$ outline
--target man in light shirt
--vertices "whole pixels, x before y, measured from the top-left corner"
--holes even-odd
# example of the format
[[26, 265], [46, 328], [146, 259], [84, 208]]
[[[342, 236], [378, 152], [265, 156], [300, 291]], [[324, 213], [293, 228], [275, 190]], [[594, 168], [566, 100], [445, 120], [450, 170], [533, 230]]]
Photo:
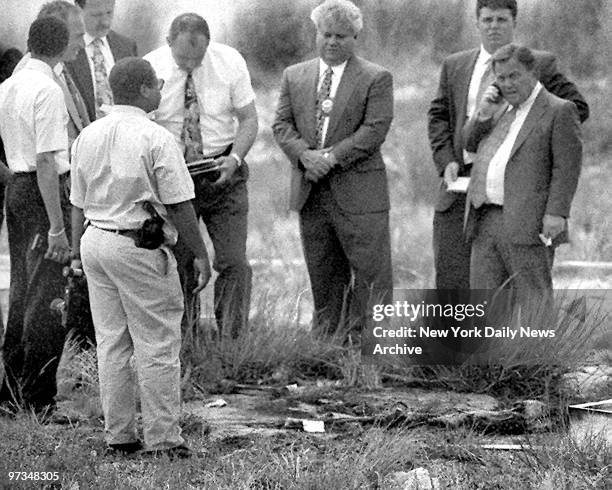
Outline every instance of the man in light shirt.
[[7, 163], [13, 173], [7, 194], [7, 222], [11, 263], [11, 278], [8, 320], [3, 349], [7, 373], [0, 399], [17, 401], [37, 411], [45, 411], [54, 407], [56, 390], [56, 372], [64, 343], [65, 334], [59, 318], [49, 307], [51, 300], [62, 295], [64, 283], [62, 268], [69, 258], [67, 200], [64, 184], [70, 167], [65, 155], [68, 143], [66, 127], [68, 117], [62, 91], [55, 81], [52, 68], [60, 61], [68, 45], [69, 33], [66, 23], [54, 17], [36, 19], [30, 28], [28, 42], [32, 57], [23, 68], [4, 82], [0, 88], [0, 135], [4, 141]]
[[[183, 313], [183, 298], [175, 260], [170, 248], [175, 244], [178, 233], [194, 258], [193, 266], [197, 274], [193, 294], [199, 294], [211, 276], [207, 252], [198, 228], [191, 201], [194, 197], [194, 188], [179, 147], [170, 133], [147, 118], [147, 114], [158, 107], [163, 80], [158, 80], [150, 64], [142, 59], [129, 57], [118, 62], [112, 69], [109, 79], [116, 103], [110, 113], [84, 129], [73, 145], [71, 181], [71, 193], [73, 229], [72, 241], [75, 252], [73, 267], [82, 265], [87, 278], [96, 335], [101, 399], [104, 413], [106, 438], [111, 452], [132, 453], [143, 447], [137, 437], [135, 387], [129, 359], [134, 356], [141, 403], [145, 451], [176, 457], [187, 457], [192, 454], [182, 437], [178, 421], [180, 413], [180, 374], [181, 320]], [[163, 220], [163, 232], [156, 243], [145, 244], [142, 238], [143, 223], [153, 215], [148, 206]], [[83, 234], [83, 219], [90, 221]]]
[[393, 95], [392, 76], [388, 70], [354, 55], [356, 39], [363, 26], [362, 12], [349, 0], [327, 0], [313, 10], [311, 17], [317, 29], [318, 58], [291, 66], [284, 70], [273, 129], [275, 139], [292, 165], [291, 207], [299, 212], [301, 236], [314, 299], [313, 331], [323, 334], [336, 335], [345, 341], [353, 330], [358, 338], [366, 323], [370, 302], [387, 303], [392, 297], [392, 277], [389, 226], [389, 197], [386, 171], [380, 148], [385, 139], [393, 117]]
[[84, 98], [90, 121], [102, 116], [109, 110], [112, 103], [112, 93], [108, 81], [108, 75], [115, 62], [125, 57], [137, 55], [137, 45], [132, 39], [121, 35], [111, 29], [114, 14], [115, 0], [75, 0], [82, 11], [85, 24], [84, 47], [79, 51], [75, 60], [66, 64], [80, 92]]
[[[236, 338], [248, 322], [251, 288], [251, 268], [246, 257], [248, 198], [247, 189], [248, 167], [244, 159], [256, 138], [258, 123], [253, 91], [247, 66], [241, 55], [231, 47], [211, 41], [208, 24], [200, 15], [186, 12], [173, 20], [167, 40], [168, 44], [143, 57], [151, 63], [159, 77], [165, 80], [161, 103], [155, 113], [155, 121], [169, 130], [182, 148], [194, 182], [196, 198], [194, 204], [197, 216], [202, 219], [213, 244], [215, 255], [213, 267], [219, 273], [214, 286], [214, 309], [219, 331]], [[190, 294], [192, 278], [190, 254], [180, 239], [175, 250], [185, 293], [186, 313], [184, 320], [186, 337], [188, 328], [197, 328], [199, 313], [199, 299]], [[196, 162], [211, 158], [219, 168], [216, 172], [199, 173]]]
[[[433, 223], [433, 245], [436, 288], [458, 290], [469, 288], [470, 266], [470, 247], [463, 235], [463, 220], [465, 208], [465, 193], [447, 191], [447, 186], [456, 180], [458, 176], [469, 177], [474, 155], [465, 152], [461, 131], [466, 121], [473, 113], [484, 90], [494, 81], [489, 59], [496, 50], [512, 41], [516, 26], [517, 0], [476, 0], [476, 24], [481, 42], [480, 48], [458, 52], [445, 59], [442, 65], [438, 89], [428, 112], [428, 133], [436, 171], [442, 180], [436, 201]], [[556, 59], [550, 52], [534, 51], [539, 79], [546, 89], [557, 96], [575, 102], [582, 122], [588, 118], [588, 105], [574, 84], [558, 71]]]
[[492, 60], [497, 85], [487, 89], [476, 111], [463, 130], [467, 151], [476, 152], [467, 197], [470, 208], [468, 232], [472, 245], [470, 285], [474, 289], [495, 289], [507, 283], [525, 296], [536, 290], [548, 291], [552, 289], [551, 271], [555, 245], [567, 241], [567, 223], [582, 164], [582, 146], [578, 112], [575, 105], [548, 92], [537, 79], [535, 55], [528, 48], [509, 44], [494, 53]]

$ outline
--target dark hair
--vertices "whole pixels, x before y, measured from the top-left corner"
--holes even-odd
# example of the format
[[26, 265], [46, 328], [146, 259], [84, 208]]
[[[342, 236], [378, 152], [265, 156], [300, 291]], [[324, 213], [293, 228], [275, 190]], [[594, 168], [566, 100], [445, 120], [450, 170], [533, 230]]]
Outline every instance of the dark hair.
[[13, 47], [5, 50], [0, 57], [0, 83], [10, 77], [14, 69], [24, 55], [19, 49]]
[[529, 71], [534, 71], [535, 67], [535, 58], [531, 50], [527, 47], [510, 43], [498, 49], [492, 56], [492, 64], [494, 71], [497, 63], [506, 62], [512, 59], [515, 59]]
[[478, 18], [480, 15], [480, 10], [483, 8], [488, 8], [494, 10], [509, 9], [514, 20], [516, 20], [518, 9], [516, 0], [477, 0], [476, 11], [476, 17]]
[[113, 95], [114, 102], [118, 104], [130, 104], [136, 101], [139, 96], [142, 85], [153, 87], [157, 80], [156, 74], [149, 62], [141, 58], [135, 57], [128, 57], [120, 60], [114, 65], [109, 75], [109, 81]]
[[50, 16], [38, 18], [30, 26], [27, 45], [32, 54], [41, 56], [52, 57], [61, 57], [68, 45], [69, 37], [68, 27], [64, 21], [56, 17]]
[[75, 4], [79, 6], [81, 9], [85, 8], [86, 4], [86, 0], [75, 0]]
[[47, 16], [51, 16], [59, 18], [67, 22], [69, 18], [70, 14], [80, 14], [79, 9], [74, 5], [64, 0], [54, 0], [43, 5], [40, 10], [37, 17], [40, 18]]
[[210, 32], [208, 24], [204, 18], [195, 13], [185, 13], [176, 17], [172, 22], [170, 27], [168, 39], [171, 42], [175, 40], [179, 34], [187, 32], [193, 35], [198, 34], [204, 35], [210, 41]]

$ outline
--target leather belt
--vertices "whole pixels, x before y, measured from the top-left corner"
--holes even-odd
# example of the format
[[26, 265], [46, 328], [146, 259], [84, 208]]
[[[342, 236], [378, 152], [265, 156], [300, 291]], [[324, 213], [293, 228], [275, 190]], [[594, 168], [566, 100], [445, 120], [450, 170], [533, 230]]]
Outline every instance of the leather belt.
[[137, 238], [140, 230], [136, 229], [111, 229], [103, 228], [95, 225], [91, 225], [98, 229], [108, 232], [135, 239]]

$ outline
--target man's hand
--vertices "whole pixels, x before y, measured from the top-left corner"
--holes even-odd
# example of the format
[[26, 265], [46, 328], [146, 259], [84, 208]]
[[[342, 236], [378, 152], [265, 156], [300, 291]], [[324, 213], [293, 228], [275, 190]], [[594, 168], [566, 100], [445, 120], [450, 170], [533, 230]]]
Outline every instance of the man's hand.
[[224, 156], [216, 159], [216, 162], [219, 167], [220, 177], [215, 181], [213, 185], [218, 186], [225, 184], [232, 176], [239, 166], [239, 163], [235, 157], [231, 156]]
[[316, 182], [327, 174], [337, 162], [335, 156], [327, 149], [323, 149], [321, 150], [307, 150], [300, 156], [300, 160], [306, 170], [305, 175], [306, 179], [313, 182]]
[[545, 214], [543, 218], [542, 234], [546, 237], [549, 237], [552, 241], [564, 230], [566, 225], [566, 221], [564, 217], [550, 214]]
[[450, 161], [445, 168], [443, 177], [444, 181], [447, 186], [456, 181], [458, 177], [459, 168], [459, 164], [455, 161]]
[[478, 110], [478, 118], [481, 120], [486, 120], [492, 117], [501, 107], [505, 101], [499, 88], [495, 84], [491, 84], [485, 91], [479, 103]]
[[193, 291], [194, 294], [197, 294], [202, 291], [209, 281], [211, 277], [211, 270], [209, 262], [207, 258], [194, 258], [194, 267], [198, 273], [197, 286]]
[[70, 257], [70, 250], [67, 238], [64, 229], [60, 234], [55, 237], [53, 233], [48, 235], [48, 248], [44, 257], [59, 263], [66, 263]]

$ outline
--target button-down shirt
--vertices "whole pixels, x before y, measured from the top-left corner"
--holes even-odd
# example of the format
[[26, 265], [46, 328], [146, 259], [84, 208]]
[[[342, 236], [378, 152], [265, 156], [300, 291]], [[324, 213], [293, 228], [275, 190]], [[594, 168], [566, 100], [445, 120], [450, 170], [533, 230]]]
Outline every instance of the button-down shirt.
[[[173, 137], [168, 131], [148, 119], [144, 111], [134, 106], [115, 105], [108, 116], [98, 120], [84, 128], [72, 147], [71, 203], [84, 210], [84, 215], [93, 225], [108, 229], [136, 229], [141, 227], [144, 220], [150, 217], [142, 205], [146, 200], [153, 205], [160, 216], [167, 218], [166, 204], [175, 204], [195, 198], [193, 182], [188, 172], [180, 149]], [[176, 242], [177, 230], [166, 220], [164, 229], [169, 245]]]
[[59, 175], [69, 170], [67, 155], [68, 138], [66, 126], [68, 117], [62, 90], [54, 80], [54, 72], [48, 64], [37, 59], [29, 59], [20, 70], [16, 72], [0, 86], [0, 134], [3, 139], [8, 167], [15, 172], [36, 172], [37, 153], [56, 152], [55, 158]]
[[[334, 99], [343, 74], [347, 64], [347, 61], [335, 66], [330, 66], [320, 59], [319, 70], [319, 78], [317, 88], [317, 92], [319, 91], [322, 85], [326, 71], [328, 67], [332, 69], [332, 78], [330, 92], [330, 99]], [[323, 124], [322, 141], [325, 141], [329, 124], [330, 117], [326, 117]]]
[[[200, 110], [200, 123], [204, 156], [217, 155], [235, 140], [236, 129], [235, 110], [243, 108], [252, 102], [255, 97], [246, 63], [242, 57], [234, 48], [211, 41], [201, 64], [192, 71]], [[164, 46], [143, 57], [154, 67], [158, 77], [165, 81], [162, 91], [162, 99], [159, 107], [155, 112], [155, 120], [170, 131], [183, 148], [181, 137], [184, 115], [185, 86], [187, 73], [179, 68], [174, 60], [169, 46]]]
[[[486, 187], [487, 200], [494, 204], [503, 205], [504, 201], [504, 180], [505, 170], [510, 157], [512, 149], [522, 126], [537, 96], [542, 88], [541, 82], [537, 82], [529, 97], [519, 106], [514, 108], [516, 111], [516, 115], [511, 125], [507, 135], [503, 142], [491, 160], [488, 167]], [[513, 106], [508, 106], [507, 110], [511, 110]]]

